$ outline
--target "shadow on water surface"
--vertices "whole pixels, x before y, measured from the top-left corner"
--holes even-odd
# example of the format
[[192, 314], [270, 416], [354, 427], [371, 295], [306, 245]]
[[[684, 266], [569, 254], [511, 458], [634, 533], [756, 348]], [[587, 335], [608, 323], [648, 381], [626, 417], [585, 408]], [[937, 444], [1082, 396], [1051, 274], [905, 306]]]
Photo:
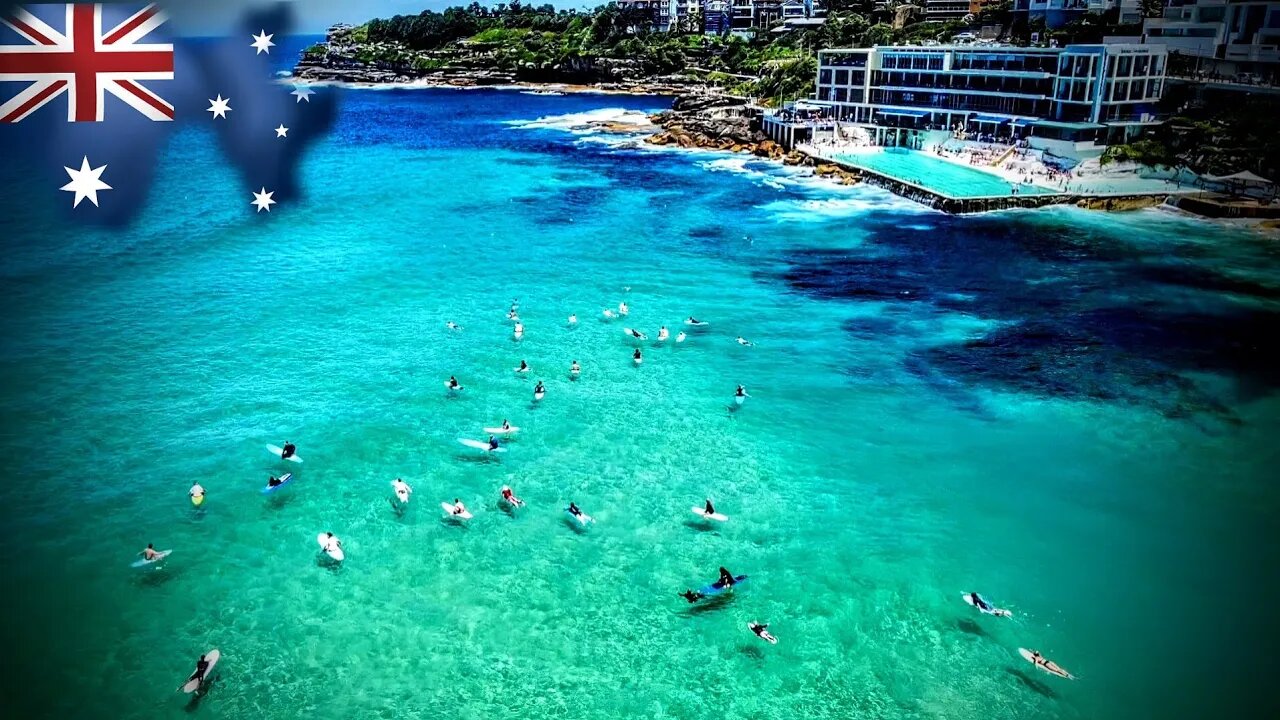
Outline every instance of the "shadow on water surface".
[[1057, 699], [1056, 692], [1046, 684], [1026, 674], [1023, 670], [1020, 669], [1005, 667], [1006, 672], [1016, 678], [1019, 682], [1033, 691], [1045, 697], [1052, 699]]
[[956, 626], [962, 632], [980, 637], [988, 637], [989, 635], [984, 628], [972, 619], [965, 618], [957, 621]]
[[[859, 220], [867, 241], [855, 248], [806, 247], [790, 252], [780, 278], [796, 292], [824, 299], [879, 302], [890, 306], [880, 315], [847, 321], [847, 334], [866, 342], [894, 336], [917, 340], [903, 358], [905, 369], [960, 407], [979, 414], [983, 410], [970, 391], [983, 387], [1049, 397], [1145, 405], [1176, 419], [1204, 416], [1235, 424], [1228, 404], [1270, 394], [1280, 387], [1280, 346], [1263, 340], [1280, 332], [1280, 285], [1268, 282], [1266, 268], [1277, 261], [1242, 243], [1225, 242], [1212, 249], [1170, 234], [1159, 243], [1133, 237], [1127, 226], [1077, 226], [1062, 218], [1010, 215], [940, 219], [934, 232], [923, 233], [901, 226], [893, 213], [881, 211]], [[988, 325], [953, 337], [926, 336], [911, 323], [948, 317], [977, 317]], [[1233, 397], [1217, 397], [1191, 377], [1198, 373], [1214, 373], [1234, 379]], [[1241, 277], [1241, 267], [1250, 267], [1256, 278]], [[1256, 256], [1243, 262], [1238, 255], [1252, 253]]]

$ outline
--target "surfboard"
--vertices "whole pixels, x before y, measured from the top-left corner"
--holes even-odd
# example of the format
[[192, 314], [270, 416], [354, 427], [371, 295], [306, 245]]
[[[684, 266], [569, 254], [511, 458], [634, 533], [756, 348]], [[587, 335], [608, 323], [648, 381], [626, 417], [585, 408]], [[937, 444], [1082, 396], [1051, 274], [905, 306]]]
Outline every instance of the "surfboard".
[[392, 480], [391, 484], [394, 489], [398, 501], [405, 504], [409, 503], [411, 492], [406, 484], [398, 483]]
[[444, 381], [443, 384], [444, 386], [452, 391], [460, 391], [464, 389], [460, 384], [456, 387], [453, 387], [449, 381]]
[[594, 522], [594, 519], [590, 516], [584, 513], [576, 515], [571, 512], [566, 507], [565, 512], [569, 517], [577, 520], [581, 525], [585, 526]]
[[328, 537], [326, 533], [321, 533], [317, 535], [317, 540], [324, 553], [336, 561], [344, 561], [345, 554], [342, 548], [338, 546], [336, 537]]
[[194, 495], [190, 496], [192, 504], [197, 507], [203, 504], [205, 497], [203, 493], [199, 495]]
[[643, 361], [643, 359], [639, 357], [633, 357], [633, 363], [636, 365], [641, 365]]
[[534, 399], [535, 401], [539, 401], [544, 397], [545, 393], [541, 392], [535, 392], [534, 395]]
[[1031, 651], [1025, 648], [1019, 648], [1018, 651], [1021, 656], [1028, 661], [1045, 672], [1049, 674], [1068, 679], [1075, 679], [1073, 675], [1064, 670], [1060, 672], [1050, 669], [1041, 664], [1035, 662], [1034, 656]]
[[752, 626], [757, 623], [749, 622], [746, 625], [749, 630], [755, 635], [761, 639], [772, 644], [777, 645], [777, 639], [770, 634], [769, 637], [765, 637], [757, 633]]
[[682, 343], [686, 340], [687, 336], [683, 331], [676, 336], [675, 343]]
[[648, 340], [647, 336], [643, 333], [638, 333], [630, 328], [623, 327], [623, 332], [634, 339], [641, 340]]
[[303, 461], [296, 453], [288, 458], [281, 458], [283, 453], [283, 449], [277, 446], [270, 444], [266, 444], [266, 449], [278, 458], [284, 459], [301, 464]]
[[487, 452], [505, 452], [506, 448], [500, 446], [496, 448], [491, 449], [488, 442], [471, 439], [463, 438], [458, 440], [462, 445]]
[[704, 327], [709, 325], [710, 323], [703, 321], [692, 321], [687, 318], [684, 322], [686, 326], [697, 327]]
[[517, 373], [521, 373], [521, 374], [530, 372], [531, 368], [527, 366], [523, 368], [518, 367], [514, 368], [513, 367], [513, 371]]
[[735, 404], [742, 405], [748, 395], [735, 395], [734, 400]]
[[172, 549], [159, 551], [155, 557], [149, 560], [141, 557], [140, 559], [131, 563], [131, 566], [135, 568], [140, 568], [155, 565], [161, 562], [171, 554]]
[[447, 502], [441, 502], [440, 504], [447, 516], [454, 519], [465, 520], [472, 519], [473, 515], [468, 511], [464, 510], [460, 513], [455, 512], [456, 507], [452, 504]]
[[290, 481], [292, 477], [292, 473], [287, 473], [279, 478], [282, 481], [277, 485], [273, 486], [269, 485], [263, 488], [262, 493], [265, 494], [269, 494], [282, 487]]
[[517, 426], [513, 425], [507, 428], [497, 427], [486, 427], [482, 428], [485, 433], [493, 435], [512, 435], [517, 433], [521, 429]]
[[198, 680], [193, 677], [189, 678], [185, 683], [178, 688], [178, 692], [191, 693], [199, 689], [202, 683], [209, 680], [212, 672], [220, 657], [220, 653], [218, 649], [213, 649], [204, 654], [204, 658], [208, 664], [206, 668], [203, 680]]
[[735, 581], [733, 585], [720, 585], [719, 582], [703, 587], [699, 592], [704, 595], [711, 596], [720, 594], [745, 582], [749, 577], [745, 575], [739, 575], [734, 578]]
[[707, 513], [703, 507], [692, 507], [691, 509], [693, 513], [710, 520], [715, 520], [721, 522], [727, 521], [728, 517], [719, 513]]

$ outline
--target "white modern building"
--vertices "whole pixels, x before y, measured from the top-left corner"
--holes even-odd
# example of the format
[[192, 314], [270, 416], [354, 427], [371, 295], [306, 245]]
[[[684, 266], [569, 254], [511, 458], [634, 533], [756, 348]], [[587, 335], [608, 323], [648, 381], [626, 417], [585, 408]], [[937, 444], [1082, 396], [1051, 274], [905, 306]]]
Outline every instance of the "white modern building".
[[822, 123], [861, 127], [874, 144], [918, 147], [930, 140], [943, 140], [957, 130], [1007, 139], [1030, 138], [1067, 143], [1080, 150], [1128, 140], [1149, 125], [1157, 124], [1156, 105], [1164, 90], [1167, 51], [1159, 45], [1080, 45], [1057, 48], [946, 46], [942, 47], [896, 46], [820, 51], [815, 99], [804, 102], [804, 119], [785, 111], [765, 116], [765, 131], [776, 140], [791, 144], [822, 127]]
[[1194, 57], [1201, 73], [1217, 73], [1228, 77], [1245, 74], [1275, 81], [1280, 73], [1280, 2], [1221, 0], [1168, 0], [1162, 17], [1145, 19], [1144, 30], [1145, 43], [1163, 45], [1171, 52]]
[[1025, 22], [1039, 19], [1043, 19], [1047, 28], [1057, 28], [1079, 19], [1087, 13], [1102, 13], [1113, 8], [1119, 7], [1119, 22], [1123, 24], [1137, 24], [1142, 21], [1141, 0], [1014, 0], [1013, 12]]

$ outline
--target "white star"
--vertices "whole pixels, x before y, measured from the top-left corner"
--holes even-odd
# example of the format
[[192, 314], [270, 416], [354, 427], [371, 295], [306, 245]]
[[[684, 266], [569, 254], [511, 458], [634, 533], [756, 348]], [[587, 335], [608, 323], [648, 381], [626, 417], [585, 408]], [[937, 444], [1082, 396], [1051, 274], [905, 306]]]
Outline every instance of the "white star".
[[265, 30], [260, 30], [260, 35], [251, 35], [255, 42], [250, 45], [256, 49], [255, 55], [265, 52], [269, 53], [269, 48], [275, 45], [271, 40], [273, 36], [265, 33]]
[[279, 138], [287, 137], [288, 128], [282, 124], [276, 128], [275, 127], [276, 137]]
[[63, 166], [72, 180], [59, 189], [75, 193], [73, 208], [77, 207], [82, 200], [88, 198], [97, 208], [98, 204], [97, 190], [108, 190], [113, 189], [99, 178], [108, 165], [91, 169], [87, 156], [84, 156], [80, 170], [74, 170], [68, 167]]
[[305, 100], [309, 103], [309, 96], [315, 93], [309, 87], [293, 84], [294, 90], [289, 94], [296, 96], [298, 102]]
[[213, 113], [214, 120], [219, 117], [226, 118], [226, 113], [232, 110], [229, 105], [230, 98], [224, 100], [219, 93], [216, 100], [208, 100], [211, 104], [207, 111]]
[[257, 206], [257, 213], [266, 210], [270, 213], [270, 205], [277, 203], [272, 198], [273, 192], [267, 192], [264, 186], [261, 191], [253, 193], [255, 199], [250, 203]]

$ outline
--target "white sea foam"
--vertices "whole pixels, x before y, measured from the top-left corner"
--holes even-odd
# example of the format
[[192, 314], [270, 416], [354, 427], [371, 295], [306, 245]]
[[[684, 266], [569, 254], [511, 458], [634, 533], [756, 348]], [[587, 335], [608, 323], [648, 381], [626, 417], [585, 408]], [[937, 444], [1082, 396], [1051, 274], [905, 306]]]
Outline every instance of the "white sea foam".
[[592, 134], [618, 131], [605, 130], [605, 125], [628, 128], [622, 132], [651, 133], [657, 129], [650, 121], [647, 113], [637, 110], [618, 108], [601, 108], [589, 111], [540, 117], [534, 120], [511, 120], [504, 123], [518, 129], [556, 129], [578, 134]]

